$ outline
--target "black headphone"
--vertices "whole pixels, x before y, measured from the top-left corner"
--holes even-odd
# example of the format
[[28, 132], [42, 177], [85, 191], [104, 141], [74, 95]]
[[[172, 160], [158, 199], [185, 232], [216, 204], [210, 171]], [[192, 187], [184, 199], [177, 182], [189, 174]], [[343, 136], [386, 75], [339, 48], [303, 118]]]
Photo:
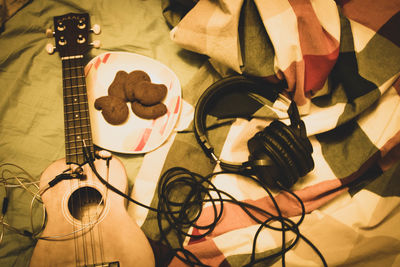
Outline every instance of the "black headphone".
[[296, 104], [292, 101], [289, 106], [288, 114], [292, 125], [288, 126], [279, 120], [275, 120], [262, 130], [256, 133], [252, 138], [248, 140], [247, 144], [250, 155], [248, 161], [240, 163], [224, 161], [218, 158], [214, 153], [214, 149], [208, 140], [206, 132], [206, 117], [210, 108], [219, 99], [228, 93], [236, 91], [254, 93], [264, 97], [274, 103], [278, 97], [288, 100], [279, 93], [281, 85], [269, 83], [264, 80], [257, 80], [238, 75], [221, 79], [206, 89], [199, 99], [195, 108], [194, 121], [194, 130], [196, 138], [205, 153], [209, 158], [218, 163], [223, 170], [233, 172], [254, 174], [258, 179], [268, 186], [274, 186], [278, 185], [289, 189], [299, 178], [304, 176], [314, 168], [314, 162], [312, 156], [313, 148], [307, 136], [304, 122], [301, 119]]

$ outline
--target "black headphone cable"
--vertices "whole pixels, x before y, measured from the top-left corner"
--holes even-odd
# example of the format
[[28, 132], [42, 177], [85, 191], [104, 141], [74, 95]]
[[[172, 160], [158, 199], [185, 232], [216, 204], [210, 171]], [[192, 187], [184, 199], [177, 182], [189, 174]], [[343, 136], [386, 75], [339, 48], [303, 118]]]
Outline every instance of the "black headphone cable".
[[[172, 250], [177, 258], [191, 266], [206, 266], [191, 252], [183, 248], [184, 237], [188, 237], [198, 239], [203, 238], [213, 231], [221, 218], [223, 213], [223, 202], [229, 202], [237, 205], [257, 223], [261, 225], [254, 236], [250, 262], [245, 266], [252, 266], [257, 263], [275, 258], [280, 256], [282, 259], [282, 266], [285, 266], [285, 253], [294, 247], [301, 238], [316, 252], [324, 266], [328, 266], [323, 256], [313, 243], [300, 233], [298, 228], [304, 219], [305, 215], [305, 208], [303, 203], [299, 197], [294, 193], [284, 188], [280, 188], [293, 196], [301, 206], [301, 214], [300, 219], [296, 222], [282, 216], [279, 206], [269, 189], [257, 179], [250, 175], [243, 173], [242, 175], [253, 180], [265, 190], [272, 201], [278, 215], [275, 215], [254, 205], [236, 200], [233, 196], [228, 193], [217, 188], [210, 180], [215, 176], [221, 174], [238, 174], [235, 172], [225, 171], [215, 172], [205, 176], [190, 171], [181, 167], [173, 167], [164, 172], [161, 176], [158, 185], [158, 194], [159, 200], [156, 208], [141, 203], [118, 189], [105, 180], [97, 171], [91, 158], [87, 162], [95, 175], [107, 188], [131, 202], [156, 213], [158, 226], [160, 231], [160, 241], [164, 241], [168, 248]], [[277, 231], [282, 231], [282, 246], [279, 251], [266, 257], [255, 259], [256, 251], [256, 242], [259, 234], [264, 227]], [[207, 225], [197, 225], [196, 222], [202, 212], [203, 204], [210, 201], [213, 209], [214, 217], [213, 221]], [[191, 194], [187, 195], [185, 201], [181, 202], [170, 201], [167, 197], [174, 192], [172, 191], [183, 186], [189, 187]], [[178, 239], [180, 248], [174, 248], [167, 238], [167, 234], [174, 230]], [[191, 226], [206, 231], [202, 234], [193, 235], [183, 231]], [[297, 237], [286, 247], [285, 231], [292, 231]], [[255, 211], [267, 217], [266, 221], [262, 221], [252, 214], [251, 210]], [[280, 228], [268, 224], [274, 221], [278, 221], [283, 226]], [[164, 230], [162, 222], [164, 218], [168, 223], [167, 229]], [[191, 209], [195, 209], [194, 214], [187, 214]], [[211, 192], [216, 192], [217, 198], [212, 197]], [[84, 155], [88, 158], [86, 149]], [[190, 215], [195, 217], [189, 219]], [[218, 208], [216, 204], [220, 204]]]

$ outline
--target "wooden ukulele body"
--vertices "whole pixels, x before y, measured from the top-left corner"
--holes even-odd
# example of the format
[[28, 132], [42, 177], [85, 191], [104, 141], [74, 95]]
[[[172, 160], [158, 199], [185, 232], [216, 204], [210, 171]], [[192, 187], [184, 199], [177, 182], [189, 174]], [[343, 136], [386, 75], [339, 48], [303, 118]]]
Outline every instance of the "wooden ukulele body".
[[[83, 171], [85, 178], [64, 180], [44, 192], [42, 197], [47, 213], [47, 223], [42, 234], [43, 239], [39, 239], [33, 253], [30, 266], [154, 266], [154, 255], [147, 239], [139, 227], [127, 213], [125, 200], [102, 184], [91, 170], [89, 164], [84, 164]], [[95, 160], [94, 165], [101, 176], [109, 179], [109, 183], [125, 193], [127, 186], [127, 179], [124, 167], [118, 159], [112, 158], [109, 162], [109, 171], [105, 160]], [[69, 167], [65, 162], [65, 158], [55, 162], [44, 171], [40, 180], [40, 187], [44, 188], [50, 181]]]
[[[40, 180], [41, 196], [46, 209], [47, 221], [43, 232], [36, 245], [31, 259], [30, 266], [115, 266], [155, 266], [154, 256], [150, 245], [146, 237], [139, 227], [127, 213], [124, 198], [108, 188], [100, 181], [88, 163], [92, 163], [97, 172], [114, 187], [123, 192], [127, 190], [127, 177], [122, 163], [115, 158], [102, 159], [94, 160], [94, 149], [92, 139], [83, 58], [90, 46], [89, 38], [90, 28], [90, 21], [89, 14], [68, 13], [64, 15], [54, 17], [54, 34], [56, 47], [62, 61], [64, 109], [65, 151], [66, 157], [51, 164], [43, 173]], [[64, 179], [56, 183], [54, 179], [62, 174]], [[72, 170], [75, 165], [78, 171]]]

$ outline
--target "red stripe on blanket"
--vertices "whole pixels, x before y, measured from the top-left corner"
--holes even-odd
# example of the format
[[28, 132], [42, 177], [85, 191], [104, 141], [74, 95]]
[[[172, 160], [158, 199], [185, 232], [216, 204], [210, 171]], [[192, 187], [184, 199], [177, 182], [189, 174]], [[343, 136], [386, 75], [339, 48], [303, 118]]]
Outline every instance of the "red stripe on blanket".
[[[323, 182], [314, 186], [311, 186], [295, 192], [302, 200], [305, 206], [306, 214], [318, 208], [346, 190], [348, 188], [341, 188], [342, 182], [338, 179]], [[224, 203], [224, 211], [223, 218], [214, 230], [209, 236], [210, 237], [218, 236], [233, 230], [248, 227], [257, 223], [252, 219], [237, 205], [230, 203]], [[287, 192], [282, 192], [275, 197], [283, 217], [293, 217], [301, 214], [301, 207], [296, 199]], [[268, 196], [255, 200], [244, 200], [243, 202], [253, 205], [271, 213], [277, 217], [278, 214], [272, 201]], [[207, 207], [203, 212], [197, 223], [199, 225], [205, 225], [214, 219], [214, 214], [211, 208]], [[263, 221], [269, 217], [253, 212], [252, 212], [254, 216]], [[199, 233], [205, 233], [201, 229]]]
[[[220, 266], [221, 263], [225, 260], [225, 256], [223, 254], [216, 245], [214, 241], [211, 239], [206, 239], [202, 242], [196, 243], [191, 245], [187, 247], [184, 247], [193, 253], [200, 259], [201, 259], [202, 263], [207, 265], [210, 266]], [[176, 258], [173, 258], [169, 265], [170, 266], [178, 267], [181, 266], [188, 266], [175, 257]]]
[[322, 89], [336, 61], [339, 54], [339, 48], [328, 55], [309, 55], [303, 56], [304, 61], [292, 62], [287, 69], [283, 70], [284, 75], [287, 82], [289, 91], [294, 92], [293, 98], [296, 103], [301, 106], [307, 103], [307, 99], [305, 98], [312, 96], [312, 93]]
[[304, 61], [296, 62], [296, 61], [291, 63], [287, 69], [283, 70], [283, 73], [287, 82], [289, 91], [294, 92], [293, 99], [296, 103], [296, 104], [300, 106], [306, 104], [307, 100], [305, 94], [304, 85], [304, 81], [305, 65]]
[[311, 1], [307, 0], [288, 0], [297, 18], [297, 24], [298, 28], [300, 45], [301, 49], [303, 55], [327, 55], [333, 52], [338, 49], [339, 45], [339, 41], [334, 38], [329, 32], [324, 29], [319, 20], [311, 3]]
[[386, 142], [380, 149], [381, 153], [381, 157], [380, 162], [379, 161], [380, 166], [384, 171], [388, 169], [400, 160], [400, 131], [398, 131], [395, 135]]
[[[215, 227], [214, 231], [204, 238], [196, 240], [191, 240], [185, 248], [190, 251], [199, 258], [202, 262], [211, 266], [219, 266], [223, 261], [225, 257], [213, 240], [214, 238], [230, 231], [247, 227], [257, 224], [239, 207], [231, 203], [224, 203], [224, 212], [222, 218]], [[310, 212], [320, 207], [342, 193], [348, 190], [347, 185], [366, 174], [376, 167], [378, 162], [381, 157], [379, 151], [370, 157], [357, 171], [350, 175], [341, 179], [328, 180], [302, 189], [295, 192], [302, 200], [305, 206], [306, 212]], [[282, 192], [275, 197], [283, 216], [290, 217], [300, 215], [301, 209], [298, 202], [288, 192]], [[276, 210], [270, 198], [266, 197], [256, 200], [244, 200], [243, 202], [254, 205], [270, 212], [276, 215]], [[197, 222], [197, 225], [206, 225], [214, 220], [214, 211], [212, 207], [205, 207]], [[178, 259], [173, 259], [171, 266], [183, 266]], [[251, 212], [257, 217], [262, 220], [268, 218], [260, 213]], [[193, 229], [192, 234], [203, 234], [205, 230]], [[400, 139], [400, 131], [398, 136]]]
[[[206, 239], [205, 237], [199, 238], [197, 238], [191, 237], [188, 243], [188, 245], [194, 244], [196, 243], [205, 241]], [[192, 235], [196, 236], [201, 235], [200, 231], [198, 230], [200, 229], [194, 228], [193, 227]]]
[[382, 0], [378, 1], [374, 0], [353, 0], [349, 1], [337, 0], [338, 4], [342, 6], [342, 12], [346, 17], [355, 21], [375, 31], [377, 31], [391, 18], [400, 11], [400, 0]]
[[310, 93], [320, 90], [323, 86], [336, 61], [339, 54], [339, 41], [334, 38], [321, 24], [310, 1], [306, 0], [288, 0], [297, 18], [297, 23], [301, 52], [303, 56], [303, 61], [299, 61], [291, 64], [287, 70], [284, 70], [285, 75], [289, 77], [291, 81], [287, 83], [290, 89], [295, 90], [295, 101], [300, 105], [305, 104], [305, 97], [310, 95]]
[[305, 68], [304, 89], [306, 93], [310, 91], [314, 92], [320, 90], [323, 86], [337, 60], [339, 53], [339, 48], [327, 55], [304, 55], [303, 57], [305, 64]]
[[[309, 213], [319, 208], [333, 199], [337, 196], [348, 190], [348, 185], [376, 166], [381, 154], [377, 152], [370, 157], [356, 172], [346, 177], [339, 179], [327, 180], [294, 192], [303, 202], [305, 208], [305, 212]], [[256, 224], [239, 206], [231, 203], [224, 203], [224, 212], [222, 218], [217, 225], [212, 233], [206, 237], [218, 236], [227, 232]], [[292, 217], [301, 215], [301, 207], [298, 202], [293, 196], [283, 191], [275, 197], [283, 217]], [[274, 215], [278, 214], [272, 200], [268, 196], [255, 200], [243, 200], [244, 203], [248, 203], [260, 208]], [[199, 225], [206, 225], [214, 220], [214, 212], [212, 207], [205, 207], [201, 215], [196, 224]], [[252, 211], [253, 215], [261, 220], [265, 220], [269, 217]], [[199, 233], [204, 233], [204, 230], [199, 230]]]

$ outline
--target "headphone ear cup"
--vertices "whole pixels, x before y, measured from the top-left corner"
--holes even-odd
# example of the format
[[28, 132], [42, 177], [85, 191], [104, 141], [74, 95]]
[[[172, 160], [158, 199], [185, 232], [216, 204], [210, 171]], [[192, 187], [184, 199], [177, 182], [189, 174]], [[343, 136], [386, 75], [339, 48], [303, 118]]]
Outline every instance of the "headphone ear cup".
[[[265, 133], [265, 129], [259, 132], [252, 138], [248, 142], [248, 146], [251, 157], [248, 158], [254, 160], [254, 158], [267, 157], [273, 162], [274, 167], [276, 170], [273, 174], [272, 178], [277, 183], [284, 187], [289, 188], [296, 182], [299, 175], [297, 170], [296, 165], [292, 158], [284, 147], [272, 137], [266, 134]], [[257, 177], [265, 181], [266, 177]], [[253, 162], [253, 167], [258, 165]], [[258, 171], [262, 173], [262, 171]]]
[[252, 171], [260, 181], [264, 184], [269, 187], [276, 187], [276, 181], [275, 177], [279, 176], [279, 170], [277, 166], [273, 160], [265, 153], [263, 146], [258, 135], [256, 135], [250, 139], [249, 139], [247, 143], [250, 154], [248, 163]]
[[[291, 159], [295, 162], [296, 168], [299, 174], [299, 177], [303, 177], [310, 171], [314, 168], [314, 162], [312, 158], [311, 153], [308, 148], [308, 145], [304, 143], [305, 141], [289, 126], [278, 120], [272, 122], [269, 126], [264, 129], [265, 134], [272, 137], [278, 142], [282, 144], [282, 147], [286, 148], [287, 153]], [[308, 137], [306, 141], [309, 142]]]

